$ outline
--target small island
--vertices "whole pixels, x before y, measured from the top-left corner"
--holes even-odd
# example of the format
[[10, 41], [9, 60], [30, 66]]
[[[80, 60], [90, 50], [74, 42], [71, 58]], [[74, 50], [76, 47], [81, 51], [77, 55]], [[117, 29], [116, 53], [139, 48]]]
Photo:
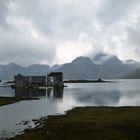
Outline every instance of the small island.
[[100, 83], [111, 82], [113, 81], [107, 81], [100, 79], [96, 79], [98, 80], [65, 80], [64, 83]]

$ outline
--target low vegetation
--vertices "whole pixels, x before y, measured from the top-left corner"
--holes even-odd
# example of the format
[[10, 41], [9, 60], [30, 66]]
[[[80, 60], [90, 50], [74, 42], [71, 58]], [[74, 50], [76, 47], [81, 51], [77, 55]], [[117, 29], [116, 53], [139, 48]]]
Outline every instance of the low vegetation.
[[69, 111], [64, 115], [52, 116], [47, 117], [49, 118], [43, 118], [41, 122], [41, 126], [32, 130], [26, 130], [24, 134], [17, 136], [11, 140], [135, 140], [140, 139], [140, 107], [120, 107], [116, 108], [112, 107], [79, 107], [73, 109]]
[[0, 97], [0, 106], [6, 105], [18, 102], [24, 100], [38, 100], [38, 98], [34, 97], [30, 98], [32, 97], [23, 97], [25, 98], [21, 97], [17, 98], [13, 97]]
[[22, 99], [19, 99], [11, 97], [0, 97], [0, 106], [1, 106], [14, 103], [20, 101]]

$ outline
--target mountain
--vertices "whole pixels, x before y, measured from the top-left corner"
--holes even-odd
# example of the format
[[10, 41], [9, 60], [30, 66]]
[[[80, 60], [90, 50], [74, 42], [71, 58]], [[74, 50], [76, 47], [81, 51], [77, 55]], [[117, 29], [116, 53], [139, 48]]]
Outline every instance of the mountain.
[[32, 76], [37, 75], [38, 76], [43, 75], [47, 75], [50, 70], [50, 67], [47, 65], [33, 64], [35, 65], [32, 65], [26, 68], [26, 72], [25, 75], [34, 75]]
[[32, 76], [36, 75], [38, 76], [41, 75], [47, 75], [47, 74], [50, 70], [49, 66], [47, 65], [42, 65], [38, 64], [32, 65], [28, 67], [23, 67], [19, 65], [14, 63], [11, 63], [7, 65], [0, 65], [0, 79], [3, 80], [12, 80], [14, 79], [14, 75], [16, 75], [20, 73], [20, 74], [25, 75], [34, 75]]
[[53, 71], [54, 71], [62, 67], [63, 65], [64, 64], [60, 65], [56, 64], [52, 66], [51, 69]]
[[140, 65], [139, 63], [130, 63], [126, 62], [126, 63], [122, 61], [120, 61], [116, 56], [112, 56], [106, 60], [101, 66], [100, 64], [100, 74], [102, 78], [122, 78], [125, 74], [130, 72], [137, 68], [138, 66], [139, 65]]
[[132, 71], [138, 67], [138, 64], [140, 67], [140, 64], [138, 63], [125, 63], [121, 61], [115, 56], [113, 56], [107, 57], [104, 55], [99, 54], [101, 55], [98, 58], [98, 62], [101, 57], [102, 59], [102, 61], [104, 56], [106, 57], [102, 62], [102, 64], [98, 64], [96, 60], [96, 62], [91, 61], [91, 59], [87, 57], [79, 57], [74, 60], [70, 63], [65, 64], [60, 68], [55, 71], [62, 71], [64, 74], [64, 78], [67, 79], [91, 79], [104, 78], [106, 79], [119, 78], [123, 77], [126, 73], [128, 73]]
[[129, 79], [140, 79], [140, 68], [137, 68], [137, 69], [125, 75], [124, 78]]
[[25, 69], [26, 68], [21, 67], [21, 66], [14, 63], [11, 63], [7, 65], [1, 65], [0, 70], [0, 79], [6, 80], [9, 79], [13, 79], [12, 76], [17, 74], [17, 72], [23, 74]]
[[98, 76], [97, 77], [98, 73], [98, 66], [92, 62], [90, 58], [86, 57], [79, 57], [77, 58], [70, 63], [65, 64], [60, 68], [55, 71], [59, 71], [63, 72], [65, 80], [66, 79], [88, 79], [97, 78]]
[[[43, 75], [47, 75], [49, 72], [54, 71], [63, 72], [65, 80], [66, 79], [94, 79], [101, 78], [105, 79], [120, 78], [125, 77], [123, 76], [133, 71], [137, 68], [140, 67], [140, 64], [137, 62], [131, 60], [124, 62], [123, 62], [120, 60], [115, 56], [108, 56], [104, 54], [100, 54], [94, 58], [93, 61], [90, 58], [81, 56], [82, 57], [78, 57], [71, 62], [72, 63], [66, 63], [62, 65], [55, 65], [51, 67], [50, 67], [47, 65], [36, 64], [28, 66], [29, 67], [23, 67], [17, 64], [13, 63], [11, 63], [7, 65], [0, 65], [0, 79], [3, 80], [10, 80], [14, 79], [14, 75], [20, 74], [27, 75], [36, 75], [38, 76]], [[140, 74], [137, 71], [133, 73], [135, 73]]]

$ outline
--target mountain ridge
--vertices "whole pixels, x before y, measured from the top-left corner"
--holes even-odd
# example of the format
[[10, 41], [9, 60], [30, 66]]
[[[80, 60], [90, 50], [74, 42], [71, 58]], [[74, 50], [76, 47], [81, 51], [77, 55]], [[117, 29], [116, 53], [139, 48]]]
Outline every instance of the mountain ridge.
[[140, 67], [136, 69], [135, 70], [129, 73], [124, 76], [125, 79], [140, 79]]
[[[3, 80], [10, 80], [14, 78], [14, 74], [15, 75], [19, 73], [25, 75], [35, 75], [39, 76], [42, 75], [46, 75], [50, 72], [54, 71], [59, 71], [63, 72], [65, 80], [66, 79], [93, 79], [102, 78], [106, 79], [119, 78], [123, 77], [129, 73], [140, 67], [140, 63], [137, 62], [133, 63], [132, 64], [133, 61], [124, 62], [120, 60], [115, 56], [109, 56], [109, 57], [103, 54], [100, 54], [100, 56], [96, 56], [96, 58], [98, 57], [98, 61], [103, 60], [102, 64], [97, 64], [93, 59], [93, 61], [88, 57], [84, 57], [82, 56], [78, 57], [71, 62], [70, 63], [66, 63], [61, 65], [57, 65], [57, 64], [51, 67], [48, 65], [38, 64], [34, 64], [27, 67], [24, 67], [18, 64], [12, 63], [11, 63], [7, 65], [0, 65], [0, 79]], [[104, 58], [105, 56], [105, 60]]]

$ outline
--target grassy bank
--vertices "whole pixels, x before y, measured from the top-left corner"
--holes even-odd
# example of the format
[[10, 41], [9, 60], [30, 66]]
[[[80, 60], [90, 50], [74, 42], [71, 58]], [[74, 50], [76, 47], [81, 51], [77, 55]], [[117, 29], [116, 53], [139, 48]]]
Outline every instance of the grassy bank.
[[14, 103], [20, 101], [21, 99], [14, 98], [10, 97], [0, 97], [0, 106], [1, 106]]
[[33, 130], [29, 130], [27, 131], [23, 134], [15, 137], [13, 140], [135, 140], [140, 139], [140, 107], [122, 107], [118, 108], [104, 107], [87, 107], [81, 108], [79, 107], [67, 112], [66, 115], [54, 116], [49, 116], [47, 120], [46, 117], [42, 123], [42, 127], [41, 128], [37, 128]]
[[0, 106], [6, 105], [18, 102], [24, 100], [38, 100], [38, 98], [36, 97], [31, 97], [33, 98], [29, 97], [23, 97], [25, 98], [20, 97], [18, 98], [12, 97], [0, 97]]

